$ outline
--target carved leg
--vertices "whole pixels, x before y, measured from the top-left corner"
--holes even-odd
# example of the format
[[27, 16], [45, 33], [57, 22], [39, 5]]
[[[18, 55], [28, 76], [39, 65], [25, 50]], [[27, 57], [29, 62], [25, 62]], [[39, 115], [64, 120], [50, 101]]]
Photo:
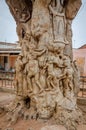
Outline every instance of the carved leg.
[[35, 81], [41, 93], [41, 91], [43, 91], [42, 85], [40, 84], [39, 79], [39, 74], [38, 72], [35, 76]]
[[27, 76], [27, 80], [28, 88], [29, 92], [32, 92], [33, 89], [32, 88], [31, 80], [29, 76]]

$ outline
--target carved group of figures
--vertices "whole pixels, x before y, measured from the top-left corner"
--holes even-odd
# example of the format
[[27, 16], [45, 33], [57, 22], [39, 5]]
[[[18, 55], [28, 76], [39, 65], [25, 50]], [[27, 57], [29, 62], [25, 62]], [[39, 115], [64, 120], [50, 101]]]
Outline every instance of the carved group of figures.
[[22, 49], [21, 53], [18, 58], [16, 64], [16, 83], [17, 91], [18, 95], [25, 95], [33, 92], [35, 93], [39, 93], [43, 91], [49, 89], [47, 90], [55, 89], [59, 87], [61, 90], [64, 96], [66, 96], [66, 91], [73, 91], [76, 87], [74, 81], [74, 73], [73, 64], [71, 59], [68, 54], [64, 54], [65, 47], [69, 44], [69, 41], [68, 41], [66, 36], [67, 30], [66, 31], [67, 21], [65, 15], [64, 1], [62, 4], [60, 0], [53, 1], [55, 0], [45, 0], [39, 1], [41, 0], [36, 0], [34, 1], [33, 2], [33, 10], [31, 15], [29, 20], [24, 22], [25, 21], [20, 21], [20, 25], [19, 26], [18, 31], [20, 31], [19, 35], [21, 47]]
[[[41, 45], [39, 48], [35, 43], [29, 42], [28, 44], [28, 40], [24, 39], [22, 41], [22, 51], [18, 57], [17, 61], [16, 62], [16, 83], [17, 91], [18, 95], [29, 95], [29, 93], [39, 93], [48, 90], [56, 89], [60, 88], [64, 96], [66, 96], [66, 91], [74, 91], [74, 87], [75, 87], [73, 82], [74, 74], [73, 66], [71, 61], [69, 57], [63, 54], [63, 46], [57, 43], [52, 43], [48, 44], [45, 46], [41, 48]], [[29, 34], [28, 36], [30, 37]], [[65, 43], [60, 43], [63, 44]], [[52, 45], [54, 44], [54, 46]], [[60, 48], [58, 47], [60, 46]], [[59, 51], [58, 49], [59, 48]]]

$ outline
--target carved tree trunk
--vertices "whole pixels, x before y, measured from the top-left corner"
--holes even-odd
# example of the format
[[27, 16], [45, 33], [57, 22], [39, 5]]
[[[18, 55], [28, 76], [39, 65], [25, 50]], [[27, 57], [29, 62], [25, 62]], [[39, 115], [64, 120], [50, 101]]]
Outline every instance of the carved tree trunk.
[[[65, 125], [68, 129], [76, 129], [76, 123], [77, 125], [79, 123], [79, 119], [81, 115], [79, 114], [79, 110], [77, 107], [76, 98], [77, 94], [77, 90], [79, 86], [79, 80], [78, 71], [75, 63], [73, 63], [72, 58], [72, 35], [71, 24], [73, 19], [76, 15], [81, 5], [81, 1], [79, 0], [62, 0], [64, 1], [56, 0], [6, 0], [7, 3], [12, 14], [16, 21], [17, 27], [17, 33], [19, 37], [19, 40], [21, 48], [21, 52], [16, 62], [16, 92], [17, 96], [16, 103], [24, 101], [22, 107], [28, 106], [28, 110], [34, 112], [32, 112], [32, 116], [36, 118], [37, 117], [43, 119], [49, 119], [53, 117], [54, 117], [56, 123]], [[28, 113], [30, 116], [31, 112]]]

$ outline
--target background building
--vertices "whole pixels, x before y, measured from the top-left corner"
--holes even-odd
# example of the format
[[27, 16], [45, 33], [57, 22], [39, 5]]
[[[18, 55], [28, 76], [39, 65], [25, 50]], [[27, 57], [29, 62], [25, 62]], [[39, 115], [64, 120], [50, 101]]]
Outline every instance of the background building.
[[7, 71], [11, 69], [14, 69], [15, 63], [15, 61], [17, 57], [21, 50], [18, 43], [10, 43], [0, 42], [0, 68], [6, 70]]
[[81, 75], [85, 75], [86, 77], [86, 44], [77, 49], [73, 49], [73, 60], [76, 60], [79, 68], [80, 69], [80, 73]]

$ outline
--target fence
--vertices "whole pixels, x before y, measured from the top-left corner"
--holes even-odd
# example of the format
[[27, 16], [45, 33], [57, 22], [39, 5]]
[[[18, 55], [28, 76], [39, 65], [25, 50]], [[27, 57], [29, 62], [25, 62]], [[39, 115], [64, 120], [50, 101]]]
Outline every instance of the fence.
[[[0, 89], [1, 89], [5, 91], [11, 91], [15, 92], [14, 80], [15, 74], [14, 72], [10, 72], [6, 71], [8, 72], [4, 71], [0, 71]], [[80, 79], [80, 90], [78, 96], [79, 97], [86, 97], [86, 76], [81, 76]]]
[[0, 71], [0, 89], [7, 90], [13, 90], [11, 91], [15, 90], [14, 84], [14, 80], [15, 74], [14, 72], [2, 71]]

